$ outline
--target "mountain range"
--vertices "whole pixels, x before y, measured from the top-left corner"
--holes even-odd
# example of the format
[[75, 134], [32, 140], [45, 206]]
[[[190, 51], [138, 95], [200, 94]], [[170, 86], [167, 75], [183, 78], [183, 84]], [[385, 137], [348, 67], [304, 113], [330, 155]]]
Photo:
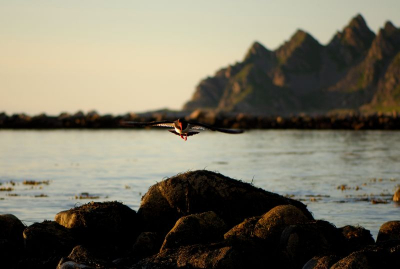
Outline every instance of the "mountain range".
[[254, 42], [247, 52], [242, 61], [219, 70], [213, 76], [205, 78], [198, 84], [192, 97], [183, 107], [183, 111], [193, 111], [199, 109], [226, 112], [239, 112], [264, 115], [284, 115], [305, 113], [314, 114], [353, 112], [372, 113], [377, 112], [400, 111], [400, 30], [389, 21], [375, 34], [367, 25], [362, 15], [357, 15], [340, 31], [336, 33], [327, 45], [322, 45], [310, 34], [302, 30], [297, 30], [291, 38], [277, 49], [272, 51], [268, 49], [259, 42]]

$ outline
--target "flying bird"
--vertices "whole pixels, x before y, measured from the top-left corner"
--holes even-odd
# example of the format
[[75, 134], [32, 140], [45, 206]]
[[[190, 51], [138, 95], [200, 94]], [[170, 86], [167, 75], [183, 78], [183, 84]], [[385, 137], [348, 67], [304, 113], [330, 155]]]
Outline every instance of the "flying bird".
[[221, 128], [202, 123], [197, 122], [193, 121], [187, 121], [182, 118], [180, 118], [174, 121], [165, 120], [161, 121], [143, 122], [138, 122], [126, 121], [122, 122], [122, 125], [131, 126], [144, 127], [148, 126], [153, 127], [165, 127], [170, 128], [168, 131], [179, 136], [186, 141], [188, 136], [192, 136], [197, 134], [204, 130], [208, 130], [231, 134], [236, 134], [243, 133], [243, 130], [237, 129], [231, 129]]

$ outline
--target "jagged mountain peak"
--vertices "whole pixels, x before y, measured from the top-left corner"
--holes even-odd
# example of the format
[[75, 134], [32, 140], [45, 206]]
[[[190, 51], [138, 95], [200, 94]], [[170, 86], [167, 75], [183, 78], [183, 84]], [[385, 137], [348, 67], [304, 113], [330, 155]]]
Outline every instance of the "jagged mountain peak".
[[347, 27], [349, 28], [353, 28], [358, 29], [361, 31], [368, 31], [369, 29], [365, 20], [361, 14], [357, 14], [354, 18], [351, 19]]
[[292, 36], [289, 42], [295, 46], [299, 46], [303, 44], [309, 42], [316, 43], [320, 44], [319, 43], [312, 35], [305, 31], [301, 29], [298, 29]]
[[303, 30], [299, 29], [292, 35], [289, 41], [285, 42], [281, 47], [276, 50], [276, 56], [278, 60], [279, 65], [289, 70], [307, 71], [314, 70], [318, 67], [319, 63], [319, 53], [322, 47], [322, 45], [311, 35]]
[[[299, 28], [287, 41], [274, 51], [269, 50], [259, 42], [253, 42], [246, 53], [243, 61], [219, 70], [213, 77], [206, 78], [199, 84], [193, 97], [185, 106], [186, 110], [201, 109], [213, 109], [217, 111], [231, 111], [249, 113], [282, 114], [289, 113], [324, 113], [334, 110], [359, 110], [363, 106], [371, 103], [372, 98], [389, 101], [375, 103], [367, 109], [376, 109], [377, 105], [384, 106], [392, 99], [391, 104], [399, 105], [398, 109], [400, 112], [400, 103], [395, 103], [391, 97], [396, 94], [400, 96], [398, 82], [398, 61], [393, 58], [400, 53], [400, 30], [388, 20], [377, 35], [370, 30], [362, 15], [358, 14], [340, 31], [334, 36], [329, 44], [325, 46], [320, 44], [312, 35]], [[378, 87], [381, 94], [376, 96]]]
[[334, 38], [334, 39], [338, 37], [341, 43], [348, 46], [364, 50], [369, 47], [375, 35], [370, 29], [367, 25], [363, 17], [359, 14], [350, 21], [348, 25], [344, 27], [343, 31], [338, 33]]
[[264, 58], [265, 56], [269, 56], [271, 53], [271, 51], [267, 49], [267, 48], [257, 41], [255, 41], [251, 46], [248, 51], [244, 59], [244, 61], [250, 60], [256, 58]]
[[330, 42], [327, 46], [332, 55], [334, 55], [339, 64], [347, 66], [352, 64], [365, 55], [370, 47], [375, 35], [370, 29], [367, 25], [363, 17], [359, 14], [351, 19], [347, 26], [344, 27], [342, 31], [337, 32]]
[[291, 37], [289, 41], [287, 41], [277, 50], [278, 54], [283, 53], [281, 54], [286, 54], [290, 55], [293, 51], [302, 46], [315, 45], [320, 45], [318, 41], [311, 35], [303, 30], [299, 29], [291, 36]]
[[381, 35], [389, 39], [390, 41], [395, 47], [399, 47], [400, 45], [400, 29], [393, 25], [393, 23], [389, 21], [387, 21], [384, 26], [379, 32], [378, 35]]
[[398, 29], [391, 21], [387, 21], [384, 26], [384, 28], [383, 28], [385, 32], [389, 33], [393, 33], [397, 31]]
[[367, 61], [372, 62], [376, 60], [380, 60], [384, 58], [392, 56], [400, 50], [400, 29], [397, 28], [389, 21], [385, 23], [385, 27], [380, 29], [376, 37], [373, 41], [368, 54]]

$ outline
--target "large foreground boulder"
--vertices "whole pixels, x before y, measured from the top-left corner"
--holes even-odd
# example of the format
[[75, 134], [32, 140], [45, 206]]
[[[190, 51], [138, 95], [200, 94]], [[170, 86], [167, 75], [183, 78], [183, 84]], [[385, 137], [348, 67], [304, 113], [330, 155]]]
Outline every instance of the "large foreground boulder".
[[261, 215], [267, 212], [271, 209], [279, 205], [292, 205], [300, 209], [307, 218], [313, 219], [311, 214], [307, 209], [305, 205], [298, 201], [291, 199], [257, 188], [250, 184], [235, 180], [215, 172], [204, 170], [200, 170], [177, 175], [152, 186], [142, 199], [138, 214], [143, 224], [143, 229], [150, 231], [160, 231], [166, 234], [180, 217], [196, 213], [200, 213], [210, 211], [214, 212], [223, 219], [229, 228], [241, 222], [246, 218]]
[[73, 248], [76, 245], [77, 241], [72, 231], [53, 221], [45, 221], [41, 223], [35, 223], [25, 229], [23, 233], [26, 254], [26, 258], [24, 262], [20, 264], [20, 266], [32, 268], [55, 268], [60, 258], [68, 254]]
[[85, 245], [90, 245], [98, 247], [102, 246], [108, 249], [113, 248], [117, 251], [131, 247], [135, 241], [136, 236], [139, 234], [136, 212], [127, 206], [117, 202], [105, 202], [101, 203], [97, 202], [90, 202], [90, 203], [68, 210], [60, 212], [55, 216], [55, 221], [61, 225], [74, 231]]
[[317, 221], [293, 225], [288, 226], [282, 233], [280, 243], [280, 247], [284, 258], [287, 262], [287, 268], [302, 268], [309, 260], [315, 256], [319, 256], [336, 255], [340, 256], [346, 253], [344, 247], [346, 242], [344, 237], [341, 233], [340, 230], [328, 222], [320, 220]]

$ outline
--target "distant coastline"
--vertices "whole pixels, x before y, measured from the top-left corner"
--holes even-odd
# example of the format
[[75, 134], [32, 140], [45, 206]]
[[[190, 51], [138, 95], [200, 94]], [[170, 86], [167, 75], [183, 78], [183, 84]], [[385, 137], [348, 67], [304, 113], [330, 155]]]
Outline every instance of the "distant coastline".
[[188, 120], [194, 120], [209, 124], [223, 127], [249, 129], [321, 129], [366, 130], [400, 130], [400, 116], [397, 112], [368, 114], [349, 113], [316, 115], [309, 115], [305, 114], [281, 116], [262, 115], [252, 114], [219, 112], [203, 110], [197, 110], [193, 112], [162, 110], [142, 113], [128, 113], [116, 116], [109, 114], [101, 115], [94, 111], [86, 113], [78, 112], [74, 114], [62, 113], [57, 116], [51, 116], [44, 114], [31, 116], [24, 114], [18, 114], [8, 115], [5, 113], [0, 113], [0, 129], [104, 129], [133, 128], [120, 125], [124, 121], [134, 121], [143, 122], [159, 120], [173, 120], [179, 118], [184, 117]]

